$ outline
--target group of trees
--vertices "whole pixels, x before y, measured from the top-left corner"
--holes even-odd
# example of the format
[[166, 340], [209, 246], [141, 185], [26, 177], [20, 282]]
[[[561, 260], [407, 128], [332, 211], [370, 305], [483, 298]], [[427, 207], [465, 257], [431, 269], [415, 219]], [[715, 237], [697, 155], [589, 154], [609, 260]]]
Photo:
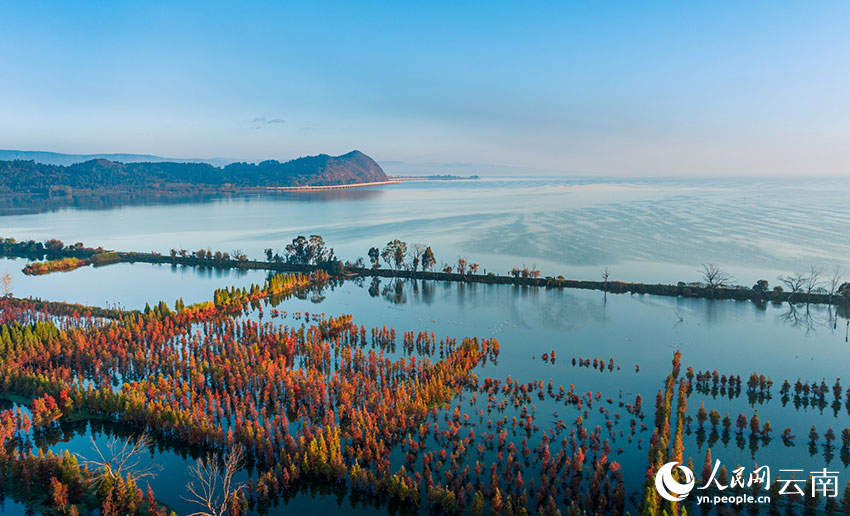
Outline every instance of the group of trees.
[[394, 239], [386, 244], [383, 250], [373, 247], [369, 249], [368, 254], [369, 260], [373, 269], [378, 269], [380, 266], [380, 258], [384, 260], [388, 267], [396, 271], [407, 270], [411, 270], [416, 273], [418, 270], [427, 271], [433, 270], [436, 263], [435, 256], [430, 246], [426, 246], [422, 244], [411, 244], [409, 248], [407, 243], [398, 239]]
[[52, 403], [47, 394], [34, 400], [33, 406], [36, 411], [31, 422], [24, 411], [11, 409], [0, 411], [0, 471], [4, 488], [13, 487], [16, 498], [23, 496], [28, 505], [40, 507], [40, 512], [73, 516], [98, 510], [105, 516], [116, 516], [128, 514], [152, 516], [165, 516], [169, 513], [156, 501], [149, 487], [146, 495], [139, 487], [138, 480], [145, 477], [126, 465], [127, 461], [137, 460], [141, 453], [132, 457], [125, 454], [122, 461], [112, 457], [99, 461], [81, 461], [67, 450], [59, 454], [39, 449], [35, 454], [27, 434], [38, 430], [37, 422], [45, 409], [57, 413], [47, 422], [41, 422], [44, 427], [62, 415], [58, 407], [45, 407], [44, 403]]
[[143, 191], [167, 192], [196, 190], [201, 188], [270, 187], [286, 186], [351, 184], [387, 180], [386, 175], [372, 159], [357, 151], [339, 156], [318, 155], [299, 158], [285, 162], [269, 160], [258, 163], [231, 163], [221, 168], [205, 163], [142, 162], [122, 163], [99, 158], [66, 166], [39, 163], [29, 160], [0, 161], [0, 191], [6, 194], [47, 193], [69, 189], [95, 193], [121, 193]]
[[32, 262], [27, 264], [23, 270], [24, 274], [29, 275], [41, 275], [59, 271], [69, 271], [92, 264], [91, 260], [85, 259], [81, 259], [74, 257], [61, 258], [61, 259], [38, 262]]
[[[396, 239], [389, 242], [382, 250], [375, 247], [369, 249], [368, 254], [370, 266], [375, 269], [380, 268], [381, 259], [393, 270], [402, 270], [409, 269], [416, 271], [421, 266], [423, 270], [430, 270], [435, 264], [434, 255], [430, 247], [426, 247], [420, 244], [412, 244], [409, 249], [406, 242]], [[265, 250], [266, 260], [271, 263], [286, 263], [302, 265], [312, 265], [322, 267], [330, 263], [341, 261], [335, 257], [333, 249], [327, 247], [322, 237], [318, 235], [311, 235], [310, 237], [298, 236], [291, 243], [286, 245], [283, 256], [270, 248]], [[360, 261], [354, 266], [360, 266]]]
[[[601, 271], [602, 282], [580, 282], [583, 288], [601, 288], [606, 291], [653, 293], [672, 295], [694, 295], [713, 297], [720, 295], [737, 299], [782, 299], [794, 303], [815, 301], [833, 304], [838, 296], [841, 303], [850, 298], [850, 282], [845, 282], [842, 267], [836, 267], [827, 275], [821, 267], [812, 266], [808, 272], [779, 276], [779, 284], [771, 289], [767, 280], [760, 279], [748, 290], [761, 294], [755, 297], [744, 287], [731, 285], [735, 278], [717, 264], [705, 262], [700, 269], [703, 281], [691, 283], [678, 282], [677, 286], [636, 284], [610, 281], [610, 271], [607, 266]], [[0, 240], [0, 251], [10, 256], [27, 256], [33, 259], [55, 258], [47, 262], [29, 264], [25, 269], [26, 274], [40, 274], [61, 270], [69, 270], [89, 264], [104, 265], [125, 260], [139, 260], [146, 253], [127, 253], [127, 256], [97, 248], [86, 247], [80, 242], [68, 246], [56, 238], [43, 242], [19, 242], [8, 238]], [[373, 269], [380, 269], [382, 263], [392, 271], [438, 271], [461, 275], [478, 274], [479, 265], [459, 256], [455, 264], [442, 263], [438, 268], [433, 249], [423, 244], [411, 244], [395, 238], [381, 248], [373, 247], [368, 250], [368, 265]], [[305, 270], [318, 268], [338, 277], [351, 268], [358, 269], [365, 267], [362, 257], [353, 263], [340, 260], [320, 235], [297, 236], [287, 245], [282, 253], [271, 248], [264, 249], [267, 263], [296, 265]], [[190, 252], [185, 249], [171, 249], [171, 261], [191, 264], [225, 266], [245, 266], [249, 260], [247, 255], [238, 249], [229, 253], [207, 249]], [[542, 273], [534, 266], [513, 267], [509, 273], [516, 281], [540, 279]], [[546, 278], [546, 287], [566, 286], [571, 283], [559, 276]], [[150, 253], [153, 262], [160, 256], [156, 253]]]
[[[299, 236], [293, 239], [291, 243], [286, 245], [286, 261], [289, 263], [309, 265], [313, 265], [332, 260], [334, 256], [334, 250], [327, 247], [322, 237], [318, 235], [311, 235], [308, 239], [303, 236]], [[267, 257], [270, 251], [267, 250]]]
[[[812, 265], [808, 272], [801, 272], [779, 276], [778, 281], [785, 287], [779, 286], [774, 288], [781, 292], [786, 290], [794, 298], [804, 295], [809, 296], [813, 294], [826, 294], [830, 296], [850, 294], [850, 283], [844, 281], [844, 271], [842, 267], [836, 265], [827, 275], [822, 267]], [[711, 288], [728, 287], [730, 282], [734, 281], [734, 277], [714, 263], [703, 264], [701, 271], [705, 284]], [[767, 292], [769, 288], [768, 280], [761, 279], [755, 283], [752, 289], [761, 292]]]
[[[774, 287], [774, 291], [778, 293], [787, 293], [789, 302], [810, 300], [813, 294], [826, 294], [830, 304], [835, 296], [841, 296], [850, 297], [850, 282], [844, 282], [844, 271], [841, 266], [836, 266], [827, 274], [822, 267], [812, 265], [808, 271], [779, 276], [778, 280], [781, 284]], [[729, 287], [734, 277], [719, 266], [712, 263], [705, 263], [700, 270], [705, 285], [713, 290], [723, 287]], [[768, 280], [760, 279], [753, 285], [752, 290], [766, 294], [770, 289]], [[607, 282], [608, 275], [607, 267], [603, 273], [603, 279]]]
[[[84, 415], [121, 422], [151, 436], [206, 449], [228, 458], [227, 450], [242, 449], [258, 470], [254, 479], [243, 486], [232, 479], [242, 460], [227, 469], [211, 458], [195, 464], [187, 496], [198, 502], [202, 514], [241, 514], [249, 507], [260, 511], [275, 499], [311, 482], [332, 483], [370, 498], [453, 513], [521, 514], [622, 514], [626, 507], [625, 487], [614, 450], [646, 432], [639, 395], [633, 404], [587, 392], [549, 380], [482, 377], [500, 353], [496, 339], [437, 339], [433, 334], [405, 332], [398, 350], [394, 328], [374, 328], [371, 335], [349, 315], [309, 317], [295, 328], [262, 321], [262, 301], [328, 279], [321, 271], [311, 275], [274, 275], [263, 285], [217, 290], [212, 302], [186, 307], [179, 299], [172, 311], [164, 301], [142, 313], [117, 311], [108, 319], [53, 312], [51, 306], [0, 298], [0, 390], [33, 400], [31, 429], [12, 427], [10, 438], [55, 427], [58, 420]], [[675, 353], [672, 368], [656, 398], [656, 415], [649, 453], [649, 471], [671, 460], [683, 462], [688, 399], [702, 382], [741, 386], [740, 377], [681, 371], [681, 354]], [[153, 496], [142, 496], [134, 478], [103, 459], [89, 467], [107, 487], [95, 489], [104, 514], [155, 512]], [[296, 239], [287, 255], [316, 264], [334, 255], [322, 242]], [[43, 478], [42, 492], [49, 492], [56, 507], [78, 504], [72, 482]], [[672, 511], [648, 486], [642, 512], [656, 514]], [[771, 379], [751, 374], [747, 391], [769, 393]], [[390, 241], [387, 256], [393, 265], [399, 252], [412, 267], [408, 246]], [[572, 424], [558, 415], [541, 417], [544, 407], [577, 412]], [[744, 417], [753, 435], [769, 435], [769, 425]], [[259, 319], [244, 315], [247, 306], [254, 306]], [[211, 493], [212, 483], [229, 487]], [[615, 363], [612, 356], [606, 367], [614, 374]], [[465, 260], [458, 270], [471, 270]]]
[[[557, 513], [573, 506], [582, 511], [622, 514], [626, 497], [619, 464], [609, 459], [619, 420], [603, 405], [598, 408], [609, 424], [595, 428], [585, 427], [580, 416], [568, 436], [563, 420], [555, 428], [539, 427], [534, 405], [545, 400], [588, 411], [600, 398], [539, 380], [520, 383], [514, 380], [478, 379], [477, 373], [498, 355], [498, 342], [486, 338], [437, 341], [433, 335], [405, 336], [404, 353], [394, 351], [395, 330], [375, 332], [370, 343], [365, 327], [355, 325], [351, 316], [321, 318], [316, 324], [292, 328], [253, 321], [233, 309], [303, 282], [283, 275], [261, 287], [220, 290], [214, 302], [171, 310], [164, 302], [143, 313], [127, 312], [110, 319], [43, 317], [40, 306], [16, 304], [0, 309], [5, 321], [0, 327], [0, 389], [32, 398], [41, 428], [52, 427], [58, 418], [88, 415], [124, 423], [157, 437], [222, 453], [242, 446], [260, 472], [244, 487], [229, 477], [229, 488], [212, 497], [208, 490], [214, 476], [220, 486], [225, 475], [212, 459], [194, 465], [187, 497], [199, 502], [203, 514], [240, 514], [248, 506], [260, 511], [274, 498], [313, 480], [345, 485], [362, 496], [451, 512], [479, 512], [488, 506], [499, 514]], [[104, 452], [87, 464], [108, 486], [96, 492], [103, 513], [142, 513], [152, 506], [133, 484], [138, 478], [114, 465]], [[50, 486], [58, 507], [77, 500], [65, 482]], [[401, 448], [403, 463], [390, 458]]]
[[[252, 284], [248, 287], [239, 288], [235, 287], [216, 289], [214, 292], [212, 305], [218, 310], [240, 311], [246, 304], [255, 303], [265, 298], [281, 297], [292, 294], [317, 282], [325, 282], [328, 278], [327, 274], [319, 270], [310, 275], [294, 273], [276, 274], [268, 278], [263, 285]], [[191, 307], [185, 312], [192, 313], [194, 317], [210, 317], [206, 313], [209, 309], [209, 304], [201, 304]]]
[[93, 248], [85, 246], [82, 242], [66, 245], [63, 241], [54, 238], [43, 242], [38, 242], [31, 240], [20, 242], [13, 238], [0, 238], [0, 254], [7, 256], [21, 257], [28, 258], [32, 260], [42, 260], [46, 257], [54, 258], [69, 257], [88, 258], [98, 253], [103, 253], [105, 250], [101, 247]]
[[515, 267], [511, 269], [510, 273], [512, 277], [526, 279], [533, 278], [535, 279], [541, 277], [541, 272], [533, 265], [530, 267], [524, 265], [521, 267]]
[[[689, 366], [684, 378], [680, 377], [681, 352], [676, 351], [673, 360], [673, 368], [656, 397], [656, 410], [655, 425], [648, 453], [649, 462], [644, 489], [644, 495], [639, 510], [640, 514], [685, 514], [692, 506], [667, 502], [659, 497], [654, 486], [655, 474], [662, 465], [672, 461], [686, 465], [696, 473], [692, 458], [687, 457], [684, 445], [685, 436], [689, 433], [692, 416], [688, 414], [688, 398], [695, 392], [703, 394], [728, 391], [731, 399], [741, 394], [742, 378], [738, 375], [726, 375], [713, 371], [695, 372]], [[707, 485], [712, 478], [738, 495], [747, 493], [757, 497], [760, 490], [769, 487], [773, 503], [780, 500], [785, 502], [784, 514], [797, 514], [798, 506], [802, 506], [803, 514], [811, 514], [824, 504], [828, 514], [850, 509], [850, 482], [840, 499], [809, 496], [813, 492], [811, 477], [805, 488], [806, 498], [779, 497], [780, 482], [774, 481], [769, 486], [742, 484], [734, 486], [725, 464], [716, 471], [711, 449], [720, 440], [726, 446], [733, 434], [739, 448], [743, 450], [749, 437], [750, 451], [754, 460], [759, 447], [767, 446], [773, 441], [771, 421], [761, 421], [758, 409], [749, 416], [741, 412], [736, 418], [727, 411], [724, 415], [716, 409], [706, 410], [705, 401], [701, 400], [694, 416], [698, 425], [695, 438], [700, 450], [705, 442], [706, 426], [710, 423], [710, 433], [702, 473], [702, 484]], [[793, 388], [795, 398], [811, 395], [823, 402], [830, 391], [834, 396], [834, 407], [845, 392], [838, 379], [830, 389], [824, 380], [810, 384], [798, 380]], [[763, 374], [751, 373], [745, 385], [750, 404], [769, 402], [773, 380]], [[810, 455], [815, 455], [818, 445], [822, 444], [824, 457], [829, 465], [839, 437], [830, 425], [821, 437], [814, 424], [808, 432]], [[850, 428], [840, 432], [842, 462], [846, 465], [850, 464]], [[793, 446], [795, 437], [793, 429], [789, 426], [779, 436], [784, 446]], [[792, 388], [786, 379], [780, 391], [784, 405]], [[780, 514], [775, 505], [771, 505], [770, 514]], [[850, 408], [850, 389], [846, 397]]]
[[31, 240], [20, 242], [13, 238], [0, 238], [0, 250], [4, 256], [26, 257], [32, 259], [43, 259], [46, 251], [44, 243]]
[[219, 251], [213, 251], [209, 248], [205, 249], [200, 249], [192, 253], [185, 249], [173, 249], [169, 250], [172, 261], [178, 257], [183, 258], [192, 258], [204, 262], [210, 262], [218, 264], [234, 261], [240, 264], [248, 261], [248, 255], [238, 249], [232, 251], [231, 253]]
[[348, 264], [343, 262], [335, 256], [333, 248], [328, 247], [320, 235], [310, 235], [310, 237], [298, 236], [285, 246], [285, 250], [283, 255], [270, 248], [265, 249], [266, 261], [270, 263], [286, 263], [295, 265], [314, 266], [335, 275], [340, 275]]
[[812, 294], [828, 294], [831, 303], [834, 295], [850, 296], [850, 283], [844, 282], [844, 270], [838, 265], [827, 275], [822, 267], [812, 265], [807, 273], [797, 273], [781, 276], [777, 279], [787, 288], [790, 295], [789, 300], [799, 300], [803, 294], [807, 300]]

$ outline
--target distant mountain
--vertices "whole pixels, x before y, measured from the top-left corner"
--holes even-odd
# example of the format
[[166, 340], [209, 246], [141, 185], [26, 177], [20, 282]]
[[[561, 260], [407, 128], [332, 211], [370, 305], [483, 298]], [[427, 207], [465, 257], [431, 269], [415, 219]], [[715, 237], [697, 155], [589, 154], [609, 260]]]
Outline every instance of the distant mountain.
[[300, 158], [283, 163], [273, 160], [257, 163], [233, 163], [223, 167], [202, 163], [151, 162], [124, 163], [103, 159], [95, 159], [69, 165], [53, 165], [21, 160], [0, 161], [0, 194], [65, 192], [71, 194], [101, 193], [172, 192], [262, 187], [344, 185], [388, 180], [386, 174], [374, 160], [357, 150], [343, 155], [334, 157], [325, 154]]
[[206, 163], [217, 166], [223, 166], [235, 161], [223, 158], [201, 159], [190, 159], [168, 158], [152, 155], [116, 153], [110, 154], [69, 154], [41, 151], [0, 150], [0, 160], [10, 161], [15, 160], [31, 160], [37, 163], [56, 165], [70, 165], [96, 159], [104, 159], [121, 163], [150, 162], [193, 163]]

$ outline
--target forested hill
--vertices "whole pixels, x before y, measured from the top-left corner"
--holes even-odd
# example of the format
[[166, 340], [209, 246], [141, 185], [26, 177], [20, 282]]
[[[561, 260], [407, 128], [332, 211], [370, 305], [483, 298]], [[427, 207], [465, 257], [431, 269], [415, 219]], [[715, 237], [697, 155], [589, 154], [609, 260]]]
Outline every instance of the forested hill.
[[66, 166], [41, 164], [33, 161], [0, 161], [0, 193], [46, 193], [57, 190], [64, 191], [122, 192], [193, 189], [243, 188], [275, 186], [308, 186], [353, 184], [388, 180], [386, 174], [374, 160], [358, 150], [339, 156], [320, 155], [300, 158], [283, 163], [273, 160], [256, 163], [235, 163], [222, 167], [201, 163], [181, 163], [159, 162], [123, 163], [97, 159]]

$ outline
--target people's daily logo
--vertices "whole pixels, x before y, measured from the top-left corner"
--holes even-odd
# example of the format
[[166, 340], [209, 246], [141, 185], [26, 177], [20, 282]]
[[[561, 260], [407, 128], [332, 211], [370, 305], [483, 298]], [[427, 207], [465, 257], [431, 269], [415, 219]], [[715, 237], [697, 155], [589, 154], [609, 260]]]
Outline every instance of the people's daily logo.
[[[736, 504], [771, 503], [771, 495], [762, 493], [769, 490], [771, 485], [771, 475], [769, 466], [756, 466], [748, 476], [744, 467], [738, 466], [727, 476], [719, 460], [716, 460], [709, 473], [708, 467], [703, 473], [704, 485], [695, 489], [700, 490], [709, 490], [703, 495], [696, 496], [697, 504], [707, 503], [720, 504]], [[820, 471], [811, 471], [808, 480], [803, 469], [780, 469], [775, 481], [779, 484], [777, 495], [809, 496], [813, 497], [836, 498], [839, 492], [838, 472], [824, 468]], [[660, 467], [655, 476], [655, 487], [661, 497], [672, 502], [683, 501], [695, 487], [695, 479], [692, 470], [678, 462], [670, 462]], [[735, 489], [751, 489], [752, 493], [737, 492], [730, 495], [722, 494], [728, 488]], [[681, 474], [674, 476], [674, 468], [678, 468]], [[811, 487], [807, 489], [807, 479]]]
[[[665, 499], [674, 502], [684, 500], [694, 487], [695, 483], [694, 473], [688, 467], [681, 465], [677, 462], [670, 462], [661, 467], [656, 474], [655, 481], [656, 488], [659, 494]], [[684, 483], [678, 482], [673, 475], [673, 468], [676, 467], [684, 474]]]

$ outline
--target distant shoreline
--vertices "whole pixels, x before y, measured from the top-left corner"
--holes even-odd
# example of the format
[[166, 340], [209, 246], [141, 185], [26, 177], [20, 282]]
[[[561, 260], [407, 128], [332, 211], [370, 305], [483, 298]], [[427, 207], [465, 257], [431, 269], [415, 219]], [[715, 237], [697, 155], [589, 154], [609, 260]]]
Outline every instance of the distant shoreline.
[[277, 187], [265, 187], [264, 190], [279, 191], [304, 191], [327, 190], [342, 189], [362, 187], [387, 185], [394, 184], [399, 184], [403, 181], [394, 179], [391, 179], [386, 181], [379, 181], [362, 183], [358, 183], [334, 185], [299, 186]]
[[148, 187], [136, 189], [119, 188], [113, 189], [90, 189], [63, 187], [52, 187], [49, 192], [22, 192], [0, 191], [0, 199], [20, 199], [24, 198], [47, 199], [99, 198], [152, 195], [169, 197], [177, 197], [185, 195], [206, 195], [273, 192], [317, 191], [400, 184], [400, 179], [383, 181], [330, 185], [280, 186], [240, 186], [226, 185], [220, 186], [198, 185], [166, 185], [159, 188]]
[[41, 163], [30, 160], [0, 161], [0, 192], [15, 194], [40, 194], [72, 196], [81, 194], [106, 195], [112, 192], [146, 192], [227, 191], [261, 191], [280, 186], [282, 191], [297, 191], [308, 185], [338, 188], [345, 188], [349, 185], [366, 186], [391, 181], [373, 158], [355, 150], [343, 155], [331, 156], [324, 154], [303, 157], [284, 162], [269, 159], [258, 163], [238, 162], [219, 167], [205, 163], [143, 162], [124, 163], [102, 159], [95, 159], [66, 166]]
[[423, 176], [421, 177], [392, 177], [384, 181], [326, 185], [280, 186], [237, 186], [228, 184], [217, 186], [202, 184], [163, 184], [158, 187], [146, 186], [138, 189], [122, 187], [97, 189], [85, 188], [74, 188], [66, 186], [52, 186], [45, 192], [30, 192], [0, 191], [0, 198], [5, 199], [35, 198], [60, 199], [131, 196], [140, 195], [175, 196], [201, 194], [224, 194], [270, 192], [294, 192], [340, 190], [346, 189], [399, 184], [409, 182], [432, 181], [450, 181], [477, 180], [477, 176], [464, 177], [448, 176]]
[[406, 182], [409, 181], [452, 181], [475, 180], [481, 179], [478, 175], [465, 176], [445, 175], [428, 175], [424, 176], [388, 176], [390, 180], [394, 180]]

